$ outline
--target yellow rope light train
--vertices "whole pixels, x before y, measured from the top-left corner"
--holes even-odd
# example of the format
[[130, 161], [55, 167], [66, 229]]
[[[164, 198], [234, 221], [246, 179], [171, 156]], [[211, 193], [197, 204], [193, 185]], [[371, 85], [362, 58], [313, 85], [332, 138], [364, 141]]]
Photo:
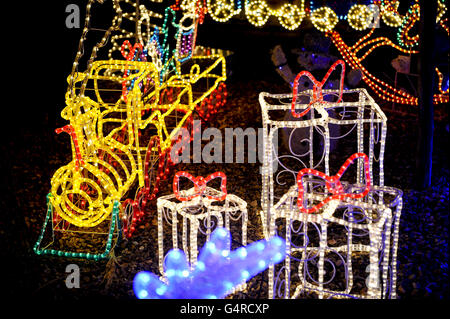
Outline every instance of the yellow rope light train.
[[[51, 191], [48, 197], [49, 208], [43, 229], [34, 250], [37, 254], [41, 254], [98, 259], [107, 257], [111, 248], [111, 239], [115, 226], [119, 227], [119, 203], [137, 180], [138, 188], [136, 195], [140, 205], [151, 193], [151, 183], [149, 175], [153, 175], [153, 182], [158, 183], [165, 171], [155, 171], [162, 166], [161, 160], [170, 161], [169, 152], [180, 129], [185, 126], [195, 108], [204, 107], [205, 102], [221, 104], [217, 91], [226, 96], [222, 84], [226, 79], [225, 57], [218, 55], [199, 56], [192, 55], [196, 39], [187, 31], [189, 41], [182, 44], [178, 43], [172, 57], [162, 65], [174, 65], [174, 70], [166, 69], [166, 76], [161, 76], [161, 65], [153, 61], [133, 61], [139, 55], [129, 54], [126, 60], [95, 60], [97, 51], [106, 42], [102, 40], [94, 48], [86, 72], [77, 72], [78, 65], [86, 32], [83, 35], [72, 73], [68, 78], [69, 87], [66, 94], [66, 106], [60, 115], [71, 123], [56, 132], [66, 132], [71, 136], [72, 160], [57, 170], [51, 180]], [[106, 249], [103, 254], [68, 252], [41, 246], [46, 226], [52, 215], [53, 231], [67, 231], [75, 226], [74, 232], [97, 232], [96, 227], [111, 219]], [[142, 212], [124, 209], [122, 215], [128, 237], [132, 234], [137, 219]], [[111, 31], [119, 29], [122, 13], [119, 0], [112, 0], [117, 14], [110, 29], [106, 31], [104, 39], [111, 35]], [[86, 22], [88, 26], [90, 7], [94, 0], [88, 3]], [[177, 42], [185, 40], [182, 36], [176, 36]], [[190, 28], [182, 25], [181, 32]], [[135, 45], [130, 51], [144, 46]], [[66, 226], [61, 228], [61, 219]], [[195, 18], [192, 23], [196, 26]]]

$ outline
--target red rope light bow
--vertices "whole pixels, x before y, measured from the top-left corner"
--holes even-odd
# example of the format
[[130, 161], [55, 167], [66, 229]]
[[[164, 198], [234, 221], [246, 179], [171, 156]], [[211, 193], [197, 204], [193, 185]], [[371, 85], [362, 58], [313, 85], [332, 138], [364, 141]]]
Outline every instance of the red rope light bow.
[[79, 147], [79, 145], [77, 137], [74, 129], [72, 125], [70, 124], [60, 128], [59, 128], [54, 131], [58, 134], [59, 134], [63, 132], [67, 133], [72, 137], [75, 149], [76, 159], [75, 166], [76, 170], [78, 170], [80, 165], [81, 164], [79, 163], [84, 164]]
[[[308, 71], [301, 71], [296, 77], [294, 81], [293, 88], [293, 96], [292, 101], [291, 110], [293, 117], [298, 118], [302, 117], [308, 113], [311, 109], [313, 104], [318, 103], [325, 103], [322, 91], [323, 87], [331, 74], [339, 64], [342, 67], [340, 79], [339, 98], [337, 102], [339, 104], [342, 100], [343, 90], [345, 71], [345, 64], [343, 60], [337, 60], [330, 68], [325, 76], [321, 82], [317, 81], [315, 77]], [[304, 76], [308, 77], [313, 83], [313, 96], [312, 100], [309, 104], [307, 109], [300, 113], [295, 112], [295, 108], [297, 97], [299, 80]]]
[[[212, 174], [205, 178], [201, 176], [195, 177], [188, 173], [184, 171], [180, 171], [175, 174], [173, 184], [173, 191], [177, 199], [181, 201], [189, 201], [196, 197], [203, 195], [210, 199], [220, 201], [224, 201], [227, 195], [226, 183], [227, 179], [225, 174], [222, 172], [216, 172]], [[179, 185], [180, 177], [184, 177], [188, 179], [194, 183], [195, 190], [195, 194], [188, 196], [181, 196], [179, 189]], [[205, 193], [207, 183], [216, 178], [221, 178], [221, 183], [220, 190], [223, 195], [217, 196], [211, 195], [207, 195]]]
[[[316, 212], [326, 204], [333, 200], [343, 200], [346, 198], [356, 199], [365, 197], [369, 193], [371, 184], [369, 159], [367, 155], [363, 153], [355, 153], [347, 159], [345, 163], [341, 167], [337, 174], [333, 176], [329, 176], [319, 171], [312, 169], [308, 169], [308, 168], [300, 170], [297, 176], [298, 194], [297, 205], [302, 213], [312, 213]], [[351, 164], [353, 164], [354, 160], [360, 158], [364, 158], [364, 164], [366, 185], [363, 191], [359, 193], [345, 193], [344, 189], [340, 181], [340, 179]], [[326, 182], [326, 188], [332, 195], [327, 197], [318, 204], [310, 208], [304, 207], [304, 194], [305, 192], [302, 179], [306, 175], [312, 175], [324, 179]]]

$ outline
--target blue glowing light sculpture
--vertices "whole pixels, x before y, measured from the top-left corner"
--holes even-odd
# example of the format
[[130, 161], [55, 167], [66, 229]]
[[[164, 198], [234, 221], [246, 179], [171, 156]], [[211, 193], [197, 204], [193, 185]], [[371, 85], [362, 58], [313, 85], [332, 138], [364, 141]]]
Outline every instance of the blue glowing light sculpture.
[[195, 268], [191, 271], [184, 252], [178, 249], [173, 249], [165, 256], [164, 268], [168, 283], [163, 282], [154, 274], [146, 271], [140, 272], [135, 276], [133, 286], [135, 294], [139, 299], [210, 299], [223, 298], [239, 285], [266, 269], [272, 264], [280, 263], [285, 257], [286, 245], [284, 240], [279, 237], [273, 237], [268, 240], [261, 240], [230, 252], [231, 240], [230, 232], [224, 228], [217, 228], [211, 235], [210, 239], [202, 248]]

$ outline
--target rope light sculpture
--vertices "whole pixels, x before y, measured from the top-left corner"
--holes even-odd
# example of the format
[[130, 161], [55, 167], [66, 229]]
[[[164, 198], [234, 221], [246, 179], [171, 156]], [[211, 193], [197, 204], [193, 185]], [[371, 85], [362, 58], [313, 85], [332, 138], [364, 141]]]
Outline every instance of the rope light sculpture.
[[[209, 239], [213, 230], [217, 227], [223, 227], [228, 230], [241, 228], [238, 232], [233, 232], [233, 247], [247, 245], [247, 226], [248, 220], [247, 203], [235, 195], [228, 193], [226, 189], [227, 178], [223, 172], [217, 172], [205, 177], [195, 177], [184, 171], [176, 172], [173, 182], [173, 188], [174, 194], [159, 197], [157, 201], [158, 213], [158, 245], [159, 267], [161, 274], [165, 276], [164, 267], [164, 257], [168, 250], [181, 248], [188, 257], [189, 262], [193, 266], [197, 265], [198, 248], [201, 243]], [[165, 237], [164, 235], [169, 230], [172, 235], [168, 243], [164, 244]], [[220, 180], [219, 190], [207, 185]], [[185, 190], [181, 188], [182, 184], [193, 185], [193, 187]]]
[[[113, 32], [119, 30], [122, 17], [127, 15], [121, 10], [121, 4], [131, 4], [130, 0], [113, 0], [113, 7], [116, 13], [111, 26], [105, 33], [103, 39], [94, 47], [85, 72], [78, 72], [79, 62], [85, 51], [84, 44], [90, 25], [90, 10], [95, 1], [91, 0], [87, 5], [85, 26], [71, 74], [68, 78], [68, 87], [66, 95], [66, 106], [60, 115], [71, 123], [55, 132], [66, 132], [71, 136], [72, 161], [56, 171], [51, 180], [51, 192], [48, 197], [48, 210], [41, 235], [34, 248], [35, 253], [71, 257], [100, 259], [109, 257], [113, 244], [111, 238], [119, 239], [122, 229], [126, 237], [130, 237], [142, 216], [146, 204], [155, 197], [160, 181], [164, 179], [171, 164], [169, 153], [178, 131], [186, 125], [196, 107], [205, 107], [204, 112], [215, 107], [211, 103], [222, 105], [221, 96], [226, 96], [223, 85], [213, 101], [211, 97], [225, 79], [225, 61], [222, 55], [190, 56], [189, 61], [180, 58], [179, 52], [172, 50], [173, 58], [163, 61], [161, 70], [152, 60], [162, 56], [145, 56], [148, 43], [138, 43], [132, 46], [128, 39], [121, 45], [121, 52], [125, 60], [96, 60], [99, 49], [103, 47]], [[74, 237], [84, 234], [99, 234], [108, 236], [104, 253], [79, 251], [66, 253], [63, 246], [57, 249], [50, 248], [55, 242], [55, 232]], [[138, 185], [135, 198], [120, 203], [136, 181]], [[161, 77], [161, 73], [169, 63], [173, 63], [175, 72]], [[50, 244], [43, 244], [47, 226], [51, 226]], [[208, 86], [200, 85], [202, 81], [208, 82]]]
[[269, 265], [277, 263], [283, 260], [285, 252], [285, 244], [282, 238], [276, 237], [265, 240], [261, 240], [244, 247], [231, 251], [231, 234], [226, 228], [217, 228], [203, 247], [196, 265], [189, 264], [185, 254], [182, 250], [176, 249], [169, 251], [165, 258], [164, 267], [165, 278], [161, 280], [155, 274], [147, 272], [140, 272], [134, 277], [133, 288], [138, 299], [215, 299], [222, 298], [236, 291], [237, 287], [241, 286], [247, 281], [260, 272], [265, 270]]
[[[398, 243], [398, 229], [402, 206], [402, 191], [384, 185], [384, 156], [387, 122], [386, 116], [365, 89], [344, 90], [342, 84], [345, 68], [343, 61], [337, 60], [320, 82], [310, 73], [304, 70], [297, 75], [292, 94], [277, 94], [261, 93], [259, 99], [262, 111], [264, 136], [264, 163], [262, 169], [262, 209], [261, 216], [266, 238], [277, 235], [286, 239], [286, 257], [283, 263], [269, 269], [269, 298], [301, 298], [307, 295], [320, 298], [396, 298], [396, 259]], [[314, 88], [298, 92], [297, 84], [304, 77], [312, 82]], [[339, 86], [326, 90], [335, 74], [339, 74]], [[334, 167], [334, 163], [345, 163], [339, 168]], [[284, 137], [284, 143], [279, 142], [280, 137]], [[332, 150], [331, 143], [338, 143]], [[329, 174], [336, 169], [337, 175]], [[341, 73], [335, 72], [339, 65]]]
[[[402, 193], [398, 189], [374, 186], [362, 199], [331, 200], [316, 213], [302, 213], [294, 203], [297, 199], [315, 203], [322, 203], [329, 197], [324, 190], [324, 181], [308, 179], [304, 184], [305, 188], [313, 189], [302, 197], [298, 192], [296, 184], [274, 207], [277, 215], [272, 232], [286, 238], [288, 254], [283, 264], [269, 270], [269, 298], [302, 298], [307, 295], [319, 298], [352, 298], [391, 299], [396, 298], [396, 261], [398, 242], [398, 228], [402, 205]], [[360, 186], [343, 183], [344, 188], [350, 193], [355, 192], [362, 194], [366, 185]]]
[[[293, 160], [296, 167], [316, 169], [321, 166], [327, 175], [330, 175], [330, 150], [332, 141], [345, 137], [349, 140], [355, 140], [357, 145], [351, 145], [351, 150], [360, 153], [369, 153], [371, 180], [373, 180], [372, 164], [376, 155], [379, 165], [378, 182], [380, 186], [384, 186], [384, 171], [383, 164], [387, 124], [386, 116], [365, 89], [343, 90], [343, 86], [333, 89], [328, 89], [326, 80], [331, 78], [336, 72], [336, 67], [341, 66], [340, 78], [342, 83], [343, 74], [342, 68], [344, 64], [342, 60], [337, 60], [327, 73], [322, 81], [318, 82], [313, 75], [306, 71], [302, 71], [297, 75], [295, 84], [303, 77], [311, 80], [315, 89], [298, 92], [295, 86], [292, 94], [271, 94], [262, 92], [259, 97], [263, 118], [263, 126], [265, 141], [265, 154], [268, 166], [264, 170], [262, 202], [268, 204], [273, 201], [274, 194], [271, 195], [265, 191], [271, 189], [276, 182], [282, 184], [280, 179], [282, 175], [291, 176], [294, 183], [298, 169], [291, 169], [284, 160]], [[284, 135], [288, 143], [279, 143], [287, 149], [272, 150], [269, 146], [276, 145], [276, 138], [280, 139]], [[294, 141], [296, 137], [301, 138], [306, 147], [300, 150], [294, 148]], [[281, 168], [274, 179], [274, 163]], [[318, 153], [313, 146], [317, 143], [322, 146]], [[333, 130], [333, 126], [340, 126], [343, 130]], [[331, 131], [335, 131], [341, 135], [331, 136]], [[263, 206], [263, 210], [267, 211], [268, 207]], [[362, 162], [357, 166], [361, 169]], [[298, 109], [304, 109], [299, 114]], [[364, 141], [365, 136], [369, 141]], [[341, 157], [341, 161], [346, 160]]]

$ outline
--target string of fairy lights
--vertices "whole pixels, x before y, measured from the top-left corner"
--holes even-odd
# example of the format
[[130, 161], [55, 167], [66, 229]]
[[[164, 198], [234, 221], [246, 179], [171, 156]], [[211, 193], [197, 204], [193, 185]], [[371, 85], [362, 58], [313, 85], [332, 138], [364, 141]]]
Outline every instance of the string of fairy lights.
[[[294, 30], [299, 28], [305, 18], [309, 18], [315, 28], [322, 32], [332, 31], [339, 21], [347, 21], [350, 26], [354, 29], [360, 31], [370, 28], [377, 16], [380, 15], [382, 20], [387, 26], [402, 29], [405, 21], [409, 20], [411, 14], [414, 18], [418, 14], [416, 8], [412, 8], [404, 15], [400, 15], [399, 11], [400, 0], [369, 0], [364, 4], [358, 3], [351, 6], [348, 10], [347, 14], [338, 14], [330, 5], [326, 6], [318, 6], [313, 0], [307, 1], [303, 0], [295, 1], [288, 1], [275, 7], [270, 4], [265, 0], [207, 0], [206, 3], [208, 13], [211, 18], [218, 22], [227, 22], [232, 18], [244, 12], [248, 22], [257, 27], [261, 27], [265, 25], [270, 17], [275, 17], [281, 25], [288, 30]], [[446, 10], [445, 0], [436, 0], [438, 3], [438, 22]]]
[[[418, 0], [414, 0], [405, 14], [400, 13], [400, 0], [373, 0], [351, 5], [346, 15], [336, 13], [331, 6], [338, 7], [331, 0], [328, 6], [317, 6], [313, 0], [308, 1], [302, 0], [291, 3], [285, 3], [278, 7], [271, 7], [266, 0], [248, 0], [244, 1], [222, 0], [207, 0], [208, 13], [213, 20], [220, 22], [229, 21], [232, 17], [245, 11], [245, 16], [250, 23], [258, 28], [265, 25], [271, 16], [276, 18], [283, 27], [288, 30], [298, 29], [304, 20], [308, 18], [315, 28], [331, 38], [344, 60], [353, 69], [362, 71], [362, 78], [379, 97], [386, 101], [410, 105], [417, 105], [418, 98], [409, 93], [398, 89], [373, 75], [363, 66], [362, 62], [379, 47], [388, 46], [404, 54], [411, 55], [418, 53], [417, 48], [419, 40], [419, 36], [417, 32], [417, 26], [420, 16], [420, 7]], [[352, 46], [346, 44], [339, 33], [335, 29], [336, 25], [343, 20], [347, 21], [348, 25], [358, 31], [369, 30], [369, 33], [363, 36]], [[437, 0], [437, 10], [436, 23], [449, 35], [448, 20], [444, 15], [447, 10], [445, 0]], [[372, 37], [376, 28], [380, 25], [381, 21], [389, 27], [397, 28], [396, 37], [392, 40], [384, 36]], [[447, 90], [440, 89], [439, 93], [434, 95], [434, 104], [447, 103], [449, 99]], [[440, 88], [442, 88], [443, 77], [441, 72], [436, 69], [440, 82]]]

